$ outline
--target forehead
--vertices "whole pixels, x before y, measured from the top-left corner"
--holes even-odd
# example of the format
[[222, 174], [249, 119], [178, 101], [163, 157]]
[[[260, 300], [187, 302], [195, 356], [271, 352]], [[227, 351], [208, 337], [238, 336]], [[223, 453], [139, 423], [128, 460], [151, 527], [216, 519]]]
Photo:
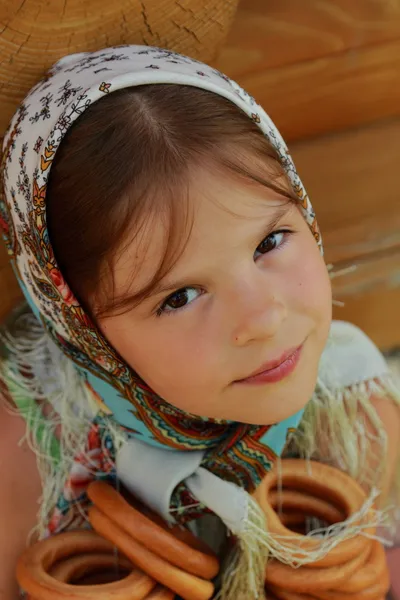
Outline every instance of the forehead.
[[[241, 180], [222, 174], [199, 171], [192, 179], [186, 199], [177, 198], [173, 211], [182, 210], [173, 239], [177, 258], [173, 269], [189, 275], [191, 270], [195, 270], [247, 242], [253, 243], [266, 223], [295, 208], [294, 203], [273, 190], [250, 181]], [[132, 292], [145, 286], [153, 276], [163, 259], [168, 241], [170, 214], [153, 212], [147, 219], [134, 239], [130, 240], [119, 254], [114, 270], [116, 289], [126, 288], [128, 280], [133, 282], [128, 291]], [[282, 188], [287, 187], [286, 180], [279, 183]]]
[[[274, 214], [277, 210], [287, 205], [287, 198], [272, 189], [249, 180], [240, 180], [221, 174], [208, 174], [203, 181], [199, 179], [193, 186], [190, 196], [194, 219], [192, 237], [198, 232], [204, 237], [204, 231], [208, 232], [206, 237], [211, 239], [214, 232], [223, 230], [234, 233], [238, 230], [244, 231], [248, 228], [252, 228], [261, 219], [267, 218]], [[289, 187], [282, 175], [278, 183], [283, 190]]]

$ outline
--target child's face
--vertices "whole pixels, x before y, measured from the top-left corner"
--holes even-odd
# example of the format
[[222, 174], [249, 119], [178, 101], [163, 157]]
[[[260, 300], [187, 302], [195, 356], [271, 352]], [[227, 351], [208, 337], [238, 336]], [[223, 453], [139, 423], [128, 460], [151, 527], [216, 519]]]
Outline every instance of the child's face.
[[[198, 177], [198, 186], [190, 191], [195, 220], [189, 241], [181, 257], [163, 282], [161, 290], [129, 312], [100, 319], [100, 327], [112, 345], [156, 393], [171, 404], [196, 415], [256, 424], [273, 424], [297, 412], [308, 402], [314, 390], [320, 357], [327, 340], [331, 319], [331, 288], [326, 268], [316, 243], [298, 208], [274, 192], [260, 186], [241, 184], [219, 175]], [[115, 269], [115, 287], [117, 296], [141, 289], [158, 267], [163, 251], [163, 227], [161, 221], [152, 222], [141, 241], [133, 241], [118, 260]], [[266, 368], [268, 372], [257, 378], [242, 380]], [[291, 359], [283, 360], [300, 347]]]

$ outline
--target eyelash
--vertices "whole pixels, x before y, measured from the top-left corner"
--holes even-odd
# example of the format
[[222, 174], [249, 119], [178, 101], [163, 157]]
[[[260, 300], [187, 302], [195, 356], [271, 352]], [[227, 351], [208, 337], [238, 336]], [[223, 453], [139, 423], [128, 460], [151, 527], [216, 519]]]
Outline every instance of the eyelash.
[[[189, 289], [198, 289], [194, 286], [188, 287], [177, 290], [173, 293], [168, 296], [158, 307], [155, 312], [156, 316], [159, 317], [163, 315], [169, 315], [178, 313], [189, 305], [191, 302], [179, 308], [172, 310], [166, 310], [166, 305], [168, 301], [179, 293]], [[284, 234], [284, 238], [279, 246], [263, 254], [268, 254], [274, 251], [277, 251], [283, 248], [286, 244], [290, 235], [294, 233], [292, 230], [284, 229], [279, 229], [281, 230], [274, 231], [267, 235], [263, 239], [257, 247], [255, 253], [257, 252], [257, 248], [267, 239], [280, 234]]]

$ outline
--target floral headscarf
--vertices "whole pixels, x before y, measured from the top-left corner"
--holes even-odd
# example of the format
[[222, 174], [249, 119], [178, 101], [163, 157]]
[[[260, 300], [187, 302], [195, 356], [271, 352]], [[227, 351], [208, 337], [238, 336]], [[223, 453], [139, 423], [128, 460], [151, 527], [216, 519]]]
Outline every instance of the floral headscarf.
[[162, 49], [137, 46], [126, 46], [66, 57], [54, 66], [43, 80], [32, 90], [16, 113], [5, 137], [2, 164], [4, 189], [0, 204], [0, 216], [9, 255], [24, 293], [33, 311], [55, 343], [76, 366], [80, 374], [124, 431], [148, 444], [178, 451], [203, 451], [202, 467], [224, 479], [230, 481], [251, 492], [283, 449], [288, 433], [299, 424], [302, 412], [274, 426], [256, 426], [193, 416], [172, 406], [159, 397], [141, 381], [130, 367], [121, 360], [89, 319], [75, 298], [57, 265], [46, 226], [46, 187], [53, 159], [67, 131], [83, 112], [97, 100], [122, 88], [139, 85], [168, 83], [189, 85], [213, 92], [228, 99], [248, 115], [259, 127], [275, 148], [297, 194], [302, 212], [320, 246], [320, 238], [313, 209], [279, 132], [263, 109], [238, 85], [220, 72], [192, 59]]

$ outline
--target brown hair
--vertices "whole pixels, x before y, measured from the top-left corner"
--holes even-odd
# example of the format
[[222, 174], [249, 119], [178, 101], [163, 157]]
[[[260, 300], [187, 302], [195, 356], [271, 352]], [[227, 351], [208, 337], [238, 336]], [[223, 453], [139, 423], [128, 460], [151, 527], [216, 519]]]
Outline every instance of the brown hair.
[[[276, 152], [256, 124], [230, 101], [211, 92], [184, 85], [160, 84], [134, 87], [117, 91], [93, 104], [71, 127], [58, 150], [50, 173], [47, 191], [47, 222], [54, 253], [60, 269], [77, 298], [93, 318], [139, 303], [170, 270], [182, 251], [189, 234], [187, 192], [192, 166], [208, 160], [210, 165], [218, 165], [240, 177], [266, 186], [294, 201], [296, 197], [290, 186], [277, 182], [285, 174]], [[122, 246], [139, 234], [151, 214], [165, 217], [166, 229], [165, 254], [156, 273], [145, 289], [123, 298], [115, 298], [112, 271], [117, 252], [123, 251]]]

